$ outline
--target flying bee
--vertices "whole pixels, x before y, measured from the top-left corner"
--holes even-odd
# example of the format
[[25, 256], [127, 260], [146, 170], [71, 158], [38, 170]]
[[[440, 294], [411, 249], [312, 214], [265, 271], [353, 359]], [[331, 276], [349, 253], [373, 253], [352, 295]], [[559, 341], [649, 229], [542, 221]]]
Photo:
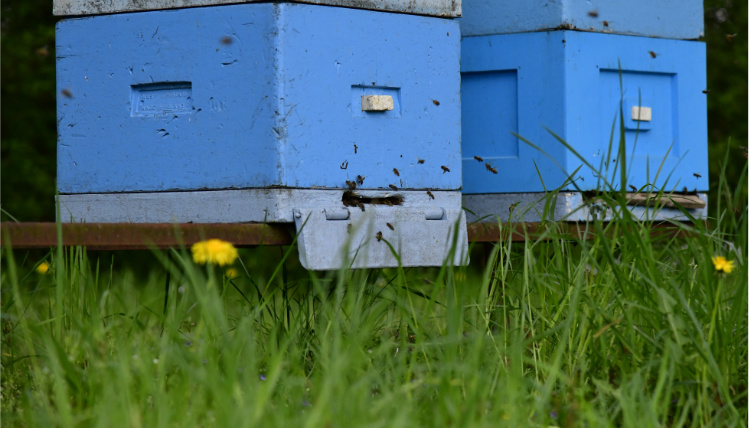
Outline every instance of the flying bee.
[[420, 164], [424, 164], [425, 161], [422, 159], [418, 159], [417, 163]]
[[479, 162], [483, 162], [483, 158], [479, 156], [474, 156], [474, 159], [478, 161]]
[[588, 16], [595, 18], [599, 16], [598, 11], [596, 10], [592, 10], [588, 12]]
[[508, 210], [511, 215], [516, 207], [520, 202], [516, 202], [512, 204], [511, 204], [508, 209]]
[[61, 90], [62, 95], [66, 97], [67, 98], [72, 98], [73, 96], [72, 92], [68, 89], [67, 88]]
[[376, 238], [379, 243], [383, 238], [383, 235], [381, 231], [378, 231], [376, 235]]
[[356, 144], [352, 144], [354, 145], [354, 153], [356, 154], [358, 150], [358, 146]]
[[726, 39], [729, 43], [734, 41], [732, 40], [738, 35], [736, 34], [725, 34]]
[[436, 199], [435, 198], [431, 191], [426, 191], [427, 195], [432, 199]]
[[443, 174], [451, 171], [450, 170], [447, 166], [442, 165], [441, 168], [443, 170]]
[[437, 100], [432, 100], [432, 101], [435, 106], [439, 106], [440, 104], [441, 103]]
[[655, 58], [657, 57], [657, 53], [656, 53], [653, 51], [649, 51], [649, 56], [650, 54], [651, 58]]
[[388, 223], [386, 223], [387, 227], [391, 229], [392, 230], [394, 230], [394, 228], [392, 224]]
[[637, 192], [637, 188], [635, 186], [631, 185], [629, 185], [630, 189], [634, 192]]
[[702, 91], [702, 93], [707, 95], [708, 93], [709, 95], [710, 91], [709, 89], [706, 89]]
[[363, 185], [363, 184], [365, 177], [358, 175], [356, 180], [359, 185]]
[[347, 233], [350, 234], [352, 226], [352, 225], [350, 222], [347, 226]]
[[340, 166], [340, 169], [345, 169], [343, 170], [347, 169], [348, 165], [348, 161], [344, 161]]
[[232, 44], [233, 40], [230, 36], [225, 36], [220, 39], [221, 44], [225, 45], [229, 45]]
[[399, 171], [395, 168], [393, 168], [393, 172], [396, 176], [400, 176]]
[[351, 190], [355, 190], [357, 185], [357, 183], [353, 181], [346, 180], [346, 183], [349, 189]]
[[485, 165], [486, 170], [491, 172], [495, 174], [499, 174], [498, 173], [497, 169], [492, 166], [491, 164], [487, 163]]
[[389, 184], [389, 187], [393, 190], [398, 190], [398, 189], [395, 185], [391, 184]]
[[609, 22], [605, 20], [603, 21], [602, 22], [603, 26], [605, 27], [609, 27]]
[[700, 178], [702, 177], [701, 175], [697, 173], [693, 173], [693, 174], [696, 178]]

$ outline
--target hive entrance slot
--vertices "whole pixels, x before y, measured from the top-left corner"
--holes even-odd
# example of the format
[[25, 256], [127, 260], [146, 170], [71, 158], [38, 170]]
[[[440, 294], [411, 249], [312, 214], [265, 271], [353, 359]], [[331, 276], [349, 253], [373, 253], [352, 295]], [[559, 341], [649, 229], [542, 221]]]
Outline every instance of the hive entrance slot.
[[396, 195], [383, 197], [372, 197], [360, 195], [358, 193], [349, 190], [344, 192], [342, 198], [342, 202], [344, 206], [354, 207], [358, 207], [363, 211], [365, 211], [365, 205], [383, 205], [388, 206], [403, 205], [404, 197], [400, 195]]

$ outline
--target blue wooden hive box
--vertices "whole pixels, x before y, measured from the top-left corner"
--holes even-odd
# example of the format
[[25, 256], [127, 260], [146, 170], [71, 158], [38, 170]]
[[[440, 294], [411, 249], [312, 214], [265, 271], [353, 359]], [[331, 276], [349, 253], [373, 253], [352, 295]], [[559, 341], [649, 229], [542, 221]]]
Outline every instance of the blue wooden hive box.
[[[405, 250], [409, 241], [422, 236], [430, 251], [403, 251], [402, 265], [442, 265], [452, 245], [452, 229], [460, 228], [457, 260], [464, 258], [466, 222], [461, 210], [459, 27], [454, 20], [326, 6], [286, 3], [252, 3], [234, 5], [105, 15], [64, 20], [57, 24], [58, 146], [58, 178], [62, 221], [113, 222], [297, 222], [302, 262], [314, 269], [341, 267], [341, 257], [331, 242], [353, 241], [348, 257], [352, 258], [362, 242], [386, 241]], [[367, 257], [359, 255], [353, 266], [391, 266], [399, 263], [383, 243]]]
[[[610, 2], [470, 0], [463, 3], [461, 68], [462, 78], [463, 203], [472, 213], [468, 219], [508, 217], [515, 206], [515, 214], [526, 211], [525, 221], [541, 220], [546, 191], [560, 190], [552, 215], [580, 222], [591, 218], [584, 193], [591, 191], [631, 190], [633, 201], [639, 198], [636, 193], [676, 192], [689, 200], [690, 213], [698, 217], [706, 215], [704, 192], [708, 190], [705, 43], [674, 38], [698, 38], [702, 33], [702, 3], [696, 1], [676, 2]], [[687, 218], [677, 209], [658, 211], [632, 205], [640, 218]], [[624, 125], [626, 183], [621, 183], [620, 124]], [[565, 141], [573, 150], [569, 150], [558, 139]]]

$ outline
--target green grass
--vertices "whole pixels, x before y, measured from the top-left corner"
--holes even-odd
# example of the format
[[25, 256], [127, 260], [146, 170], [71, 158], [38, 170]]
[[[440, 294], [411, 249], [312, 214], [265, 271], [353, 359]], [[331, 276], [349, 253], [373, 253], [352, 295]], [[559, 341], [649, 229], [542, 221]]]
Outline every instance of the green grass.
[[[142, 273], [116, 267], [117, 260], [81, 248], [55, 249], [43, 257], [53, 268], [44, 276], [34, 271], [41, 258], [4, 246], [2, 254], [2, 426], [164, 427], [217, 426], [405, 427], [424, 426], [623, 426], [628, 427], [747, 426], [747, 210], [733, 185], [719, 181], [720, 207], [709, 226], [682, 226], [690, 235], [679, 237], [651, 235], [649, 222], [636, 222], [625, 215], [611, 223], [591, 223], [585, 240], [561, 235], [554, 222], [547, 222], [546, 240], [475, 246], [469, 267], [433, 269], [381, 269], [317, 273], [299, 268], [294, 249], [260, 248], [240, 251], [239, 278], [228, 280], [221, 269], [196, 266], [185, 251], [152, 252], [152, 265]], [[737, 263], [731, 274], [716, 273], [710, 259], [720, 254]], [[164, 312], [164, 290], [168, 277], [170, 296]], [[618, 194], [611, 194], [609, 204], [623, 204]]]

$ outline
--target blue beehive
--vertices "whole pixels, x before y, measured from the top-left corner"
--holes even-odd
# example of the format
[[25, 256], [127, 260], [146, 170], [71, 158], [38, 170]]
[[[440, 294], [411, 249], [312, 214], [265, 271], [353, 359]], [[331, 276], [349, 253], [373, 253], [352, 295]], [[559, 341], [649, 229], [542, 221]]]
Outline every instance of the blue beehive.
[[[708, 184], [706, 104], [705, 46], [698, 42], [561, 30], [464, 38], [462, 42], [462, 112], [463, 122], [464, 194], [483, 194], [481, 198], [464, 197], [464, 204], [474, 211], [508, 216], [507, 206], [517, 202], [518, 195], [496, 196], [511, 193], [537, 193], [556, 188], [573, 191], [602, 189], [606, 187], [593, 170], [584, 166], [573, 176], [574, 184], [565, 180], [586, 160], [617, 188], [621, 186], [616, 166], [619, 142], [619, 113], [623, 111], [626, 145], [627, 185], [641, 190], [648, 184], [667, 191], [706, 191]], [[579, 197], [561, 198], [567, 213], [576, 210]], [[486, 194], [495, 194], [497, 209], [488, 211]], [[580, 157], [565, 148], [549, 131], [553, 132], [573, 147]], [[544, 151], [546, 155], [519, 140], [512, 133], [520, 135]], [[496, 174], [473, 157], [480, 157], [495, 170]], [[610, 143], [612, 156], [606, 164]]]
[[[384, 224], [414, 220], [414, 211], [426, 223], [440, 254], [430, 264], [442, 264], [449, 229], [462, 220], [459, 191], [461, 185], [459, 65], [459, 30], [456, 22], [444, 19], [315, 5], [254, 3], [246, 4], [97, 16], [62, 21], [57, 25], [58, 140], [58, 179], [64, 220], [153, 222], [176, 221], [215, 222], [271, 221], [328, 220], [341, 222], [343, 228], [361, 216], [365, 205], [386, 240], [409, 242], [409, 231], [395, 231]], [[336, 268], [336, 255], [310, 268]], [[424, 257], [405, 258], [404, 265], [420, 265]], [[398, 264], [394, 258], [380, 255], [382, 265]], [[355, 187], [357, 194], [343, 193]], [[313, 242], [309, 235], [299, 241]], [[317, 233], [311, 225], [306, 233]]]
[[[595, 167], [601, 167], [613, 135], [612, 162], [609, 168], [613, 172], [619, 137], [617, 117], [622, 99], [627, 143], [628, 182], [638, 188], [648, 184], [669, 188], [707, 190], [707, 180], [698, 178], [695, 174], [707, 176], [705, 69], [705, 49], [703, 43], [696, 42], [566, 31], [554, 31], [467, 38], [463, 40], [462, 83], [464, 182], [464, 193], [523, 192], [541, 192], [562, 186], [567, 176], [584, 163], [559, 143], [549, 130], [568, 142], [581, 156]], [[578, 171], [576, 184], [582, 190], [595, 190], [599, 183], [592, 170], [585, 168]], [[518, 134], [544, 150], [553, 161], [511, 134]], [[478, 155], [500, 172], [494, 175], [472, 157]], [[638, 107], [649, 110], [651, 118], [632, 116], [632, 110]], [[663, 170], [656, 182], [655, 175], [659, 168]], [[575, 190], [569, 183], [564, 189]], [[617, 184], [617, 175], [610, 177]]]
[[465, 0], [463, 5], [460, 23], [463, 37], [526, 32], [555, 29], [571, 29], [678, 39], [697, 39], [703, 35], [703, 7], [702, 0], [586, 0]]

